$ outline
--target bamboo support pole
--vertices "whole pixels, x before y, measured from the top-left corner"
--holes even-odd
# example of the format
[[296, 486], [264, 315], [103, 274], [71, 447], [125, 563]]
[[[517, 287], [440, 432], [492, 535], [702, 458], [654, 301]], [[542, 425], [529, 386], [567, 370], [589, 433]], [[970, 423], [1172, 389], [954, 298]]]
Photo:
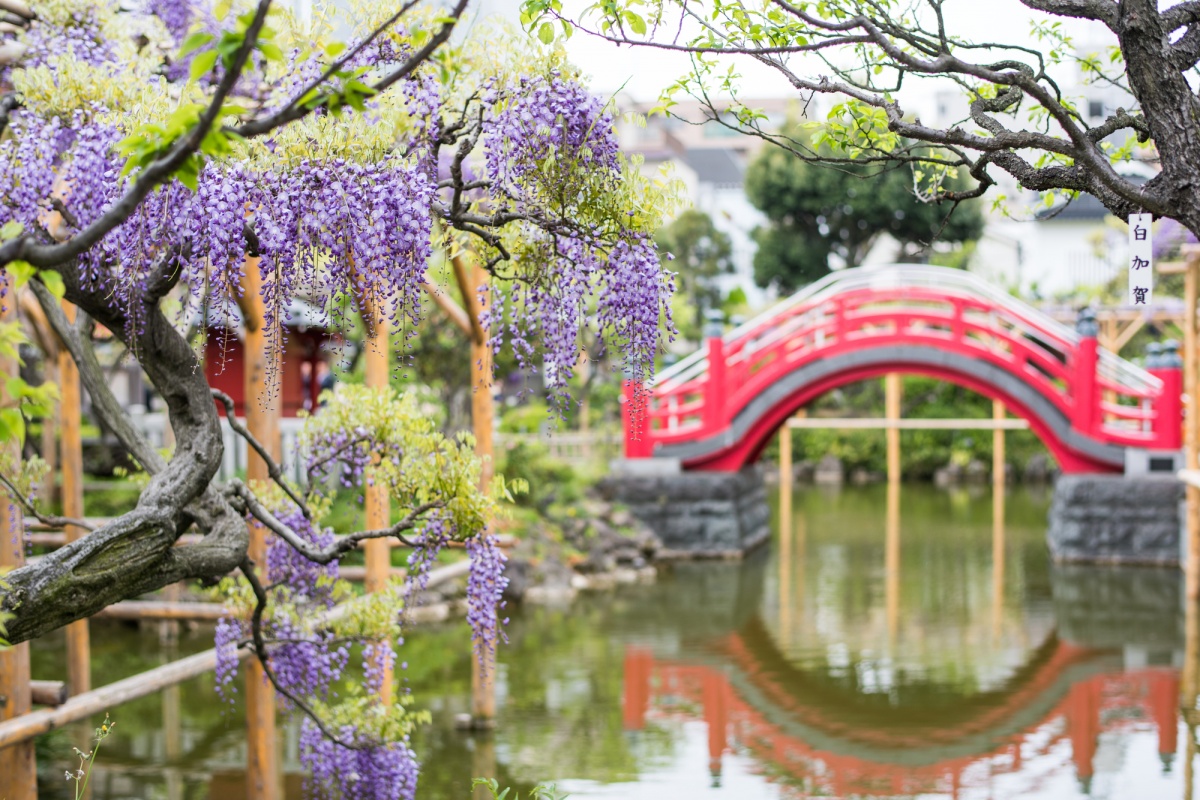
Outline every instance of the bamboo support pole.
[[69, 696], [67, 683], [60, 681], [54, 681], [32, 680], [30, 686], [32, 703], [37, 705], [57, 707], [66, 702]]
[[[279, 425], [280, 399], [277, 391], [270, 391], [269, 378], [278, 369], [278, 352], [267, 343], [264, 327], [263, 285], [257, 257], [247, 257], [245, 264], [240, 302], [244, 323], [244, 408], [246, 427], [275, 460], [279, 459], [281, 448]], [[245, 672], [247, 727], [247, 800], [278, 800], [281, 795], [277, 760], [276, 705], [274, 691], [267, 681], [262, 665], [257, 659], [250, 659]], [[249, 556], [259, 571], [266, 570], [266, 530], [254, 522], [250, 527]], [[250, 449], [247, 464], [247, 479], [251, 486], [270, 481], [267, 463]]]
[[[4, 764], [3, 758], [13, 747], [40, 735], [109, 710], [124, 703], [155, 693], [215, 669], [217, 660], [215, 649], [210, 649], [70, 698], [60, 708], [32, 711], [17, 718], [0, 721], [0, 764]], [[469, 566], [467, 560], [431, 570], [426, 586], [430, 588], [466, 576]], [[337, 606], [322, 615], [321, 621], [328, 623], [342, 618], [351, 611], [355, 600]], [[7, 800], [27, 797], [31, 800], [36, 796], [5, 793], [4, 781], [10, 774], [0, 770], [0, 798]], [[243, 649], [238, 656], [243, 659], [251, 658], [250, 649]], [[27, 678], [24, 685], [29, 686], [30, 682]]]
[[[65, 348], [59, 348], [58, 369], [60, 393], [59, 411], [61, 487], [62, 508], [64, 517], [79, 519], [84, 516], [80, 378], [76, 364]], [[68, 681], [71, 694], [79, 694], [91, 690], [90, 647], [89, 624], [87, 620], [79, 620], [66, 626]], [[83, 537], [88, 531], [68, 524], [63, 532], [68, 543]], [[76, 315], [75, 307], [64, 300], [63, 309], [68, 319], [73, 322]]]
[[221, 603], [174, 601], [167, 601], [123, 601], [107, 607], [96, 614], [93, 618], [104, 618], [126, 620], [193, 621], [217, 621], [228, 612]]
[[[1185, 457], [1186, 468], [1190, 470], [1200, 469], [1200, 398], [1197, 380], [1200, 373], [1200, 349], [1198, 345], [1197, 316], [1197, 302], [1200, 289], [1200, 251], [1193, 247], [1185, 251], [1187, 256], [1185, 278], [1185, 321], [1184, 325], [1185, 341], [1185, 392], [1187, 399], [1185, 439], [1186, 444]], [[1200, 488], [1189, 484], [1186, 489], [1187, 507], [1187, 554], [1185, 566], [1186, 597], [1193, 604], [1200, 598]]]
[[[38, 531], [26, 534], [26, 540], [29, 544], [50, 549], [54, 549], [62, 546], [66, 543], [65, 534], [59, 533]], [[364, 569], [352, 566], [342, 566], [339, 570], [339, 576], [350, 579], [364, 580], [365, 575]], [[175, 541], [177, 546], [191, 545], [200, 542], [204, 537], [199, 534], [185, 534]], [[501, 548], [511, 548], [517, 543], [517, 539], [511, 534], [501, 534], [497, 536]], [[460, 542], [451, 542], [446, 545], [451, 549], [464, 549], [466, 545]], [[392, 577], [403, 577], [404, 573], [403, 568], [392, 568]], [[105, 522], [92, 517], [89, 521], [98, 526]], [[350, 577], [355, 569], [359, 570], [355, 579]]]
[[[885, 377], [885, 417], [891, 423], [897, 422], [901, 416], [901, 404], [902, 390], [901, 375], [897, 373], [888, 373]], [[886, 432], [887, 454], [887, 475], [889, 483], [901, 481], [900, 439], [899, 428], [889, 425]]]
[[[185, 681], [215, 669], [217, 658], [215, 648], [147, 671], [71, 698], [57, 708], [33, 711], [0, 723], [0, 749], [0, 754], [11, 752], [24, 743], [32, 748], [32, 738], [72, 723], [85, 720], [93, 715], [107, 712], [119, 705], [160, 691], [166, 687]], [[35, 798], [35, 794], [17, 795], [0, 788], [0, 794], [7, 800], [17, 800], [24, 797]], [[4, 787], [7, 772], [0, 771], [0, 787]], [[248, 650], [241, 653], [243, 658], [250, 654]]]
[[[32, 704], [29, 643], [25, 642], [0, 651], [0, 727], [29, 715]], [[37, 800], [37, 785], [34, 748], [32, 741], [25, 741], [8, 748], [0, 740], [0, 798], [7, 800]], [[0, 569], [21, 567], [24, 562], [23, 520], [20, 509], [5, 496], [0, 505]], [[0, 357], [0, 378], [16, 377], [20, 374], [16, 358]], [[0, 443], [6, 451], [5, 455], [15, 462], [20, 456], [20, 442], [14, 437]], [[1, 321], [10, 322], [15, 321], [15, 308], [10, 297]], [[8, 401], [4, 381], [0, 380], [0, 401]]]
[[911, 418], [905, 419], [826, 417], [814, 417], [810, 418], [794, 417], [786, 423], [791, 429], [817, 429], [850, 430], [878, 429], [893, 430], [1029, 430], [1029, 423], [1022, 419], [1008, 418], [1001, 420], [970, 418]]

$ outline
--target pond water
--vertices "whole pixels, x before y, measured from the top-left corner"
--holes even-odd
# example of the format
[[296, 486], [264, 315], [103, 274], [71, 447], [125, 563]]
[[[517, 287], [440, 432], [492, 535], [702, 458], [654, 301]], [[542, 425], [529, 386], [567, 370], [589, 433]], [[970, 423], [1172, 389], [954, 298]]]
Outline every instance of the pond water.
[[[1178, 570], [1061, 567], [1049, 563], [1043, 538], [1049, 493], [1010, 492], [998, 527], [990, 493], [908, 486], [889, 497], [887, 486], [795, 491], [791, 523], [776, 530], [772, 543], [741, 562], [677, 564], [663, 568], [658, 583], [581, 597], [568, 607], [515, 609], [497, 670], [498, 731], [470, 736], [453, 729], [453, 715], [468, 709], [470, 674], [464, 625], [415, 632], [405, 645], [406, 677], [419, 706], [433, 710], [434, 722], [420, 731], [414, 744], [424, 764], [418, 795], [423, 800], [466, 800], [473, 775], [492, 775], [524, 792], [541, 780], [579, 797], [636, 799], [864, 797], [979, 798], [1191, 798], [1185, 784], [1187, 730], [1178, 712], [1185, 629]], [[106, 742], [94, 774], [95, 798], [240, 798], [245, 754], [242, 710], [216, 701], [209, 675], [113, 710], [116, 734]], [[168, 653], [154, 630], [94, 624], [95, 683], [109, 682], [211, 644], [211, 629], [185, 633]], [[73, 733], [64, 730], [39, 743], [44, 798], [74, 796], [63, 777]], [[49, 637], [35, 647], [35, 677], [62, 677], [61, 642]], [[287, 797], [303, 797], [293, 724], [282, 738]]]

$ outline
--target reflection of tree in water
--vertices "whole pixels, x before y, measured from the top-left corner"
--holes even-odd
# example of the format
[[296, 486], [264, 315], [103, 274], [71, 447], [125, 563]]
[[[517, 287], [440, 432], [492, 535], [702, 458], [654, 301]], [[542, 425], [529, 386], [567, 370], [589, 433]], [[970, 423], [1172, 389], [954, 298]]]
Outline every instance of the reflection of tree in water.
[[896, 609], [889, 602], [885, 556], [886, 486], [846, 489], [838, 493], [805, 491], [796, 493], [791, 564], [772, 564], [760, 614], [786, 655], [809, 671], [824, 671], [862, 692], [891, 696], [897, 684], [942, 683], [948, 693], [971, 694], [1000, 687], [1054, 629], [1045, 543], [1045, 501], [1021, 491], [1010, 494], [1005, 532], [1007, 554], [1001, 604], [996, 607], [993, 583], [991, 501], [987, 493], [941, 492], [930, 487], [905, 485], [901, 497]]

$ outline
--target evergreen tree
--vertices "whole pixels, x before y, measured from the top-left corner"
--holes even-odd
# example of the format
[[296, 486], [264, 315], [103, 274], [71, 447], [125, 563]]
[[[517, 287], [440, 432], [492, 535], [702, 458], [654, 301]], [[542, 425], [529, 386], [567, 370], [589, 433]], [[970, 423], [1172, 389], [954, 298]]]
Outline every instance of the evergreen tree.
[[826, 275], [838, 262], [850, 268], [859, 265], [884, 232], [900, 243], [897, 261], [921, 260], [933, 241], [964, 242], [980, 237], [984, 219], [972, 200], [959, 205], [926, 203], [915, 195], [912, 169], [906, 164], [815, 164], [777, 146], [764, 148], [748, 168], [745, 190], [751, 202], [768, 217], [768, 223], [753, 233], [758, 246], [754, 261], [755, 281], [763, 287], [774, 285], [782, 292], [790, 292]]
[[663, 258], [669, 253], [673, 258], [670, 267], [678, 273], [677, 289], [681, 300], [694, 309], [694, 316], [679, 314], [678, 321], [681, 332], [687, 339], [698, 339], [702, 336], [705, 310], [719, 308], [721, 304], [721, 292], [715, 281], [716, 276], [732, 270], [732, 246], [728, 236], [716, 228], [711, 218], [704, 212], [690, 208], [659, 231], [655, 239]]

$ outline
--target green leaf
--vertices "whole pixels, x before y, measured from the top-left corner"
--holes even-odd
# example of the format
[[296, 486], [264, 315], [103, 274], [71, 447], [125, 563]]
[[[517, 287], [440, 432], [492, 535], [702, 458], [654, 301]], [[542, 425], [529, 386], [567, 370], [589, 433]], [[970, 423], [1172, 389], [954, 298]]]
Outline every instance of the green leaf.
[[184, 163], [175, 173], [175, 177], [186, 187], [195, 192], [198, 187], [198, 179], [200, 168], [202, 161], [199, 156], [194, 155], [188, 159]]
[[213, 13], [218, 20], [223, 20], [228, 14], [232, 6], [232, 0], [217, 0], [217, 1], [213, 8]]
[[36, 272], [35, 268], [27, 262], [18, 260], [10, 263], [6, 266], [14, 289], [18, 289], [24, 285]]
[[639, 35], [644, 35], [647, 30], [647, 26], [645, 20], [639, 15], [631, 11], [626, 11], [624, 15], [632, 30]]
[[540, 26], [538, 32], [538, 37], [542, 43], [549, 45], [554, 41], [554, 32], [552, 24], [549, 22], [543, 22]]
[[42, 282], [51, 293], [57, 298], [62, 299], [65, 295], [65, 286], [61, 274], [53, 270], [41, 270], [38, 274]]
[[326, 55], [330, 58], [336, 59], [346, 48], [346, 44], [340, 41], [336, 41], [327, 45], [324, 49]]
[[192, 52], [197, 50], [215, 39], [213, 34], [202, 32], [197, 32], [188, 37], [182, 44], [177, 57], [182, 59]]
[[193, 81], [212, 70], [215, 65], [218, 55], [217, 51], [213, 50], [208, 50], [196, 56], [190, 67], [189, 74], [189, 81]]
[[7, 241], [14, 238], [24, 231], [24, 225], [16, 220], [10, 220], [0, 227], [0, 241]]
[[0, 439], [8, 441], [14, 440], [23, 441], [25, 432], [25, 424], [23, 416], [18, 408], [7, 408], [0, 410]]
[[284, 58], [282, 50], [275, 44], [269, 41], [260, 41], [258, 45], [259, 50], [268, 61], [280, 62]]

